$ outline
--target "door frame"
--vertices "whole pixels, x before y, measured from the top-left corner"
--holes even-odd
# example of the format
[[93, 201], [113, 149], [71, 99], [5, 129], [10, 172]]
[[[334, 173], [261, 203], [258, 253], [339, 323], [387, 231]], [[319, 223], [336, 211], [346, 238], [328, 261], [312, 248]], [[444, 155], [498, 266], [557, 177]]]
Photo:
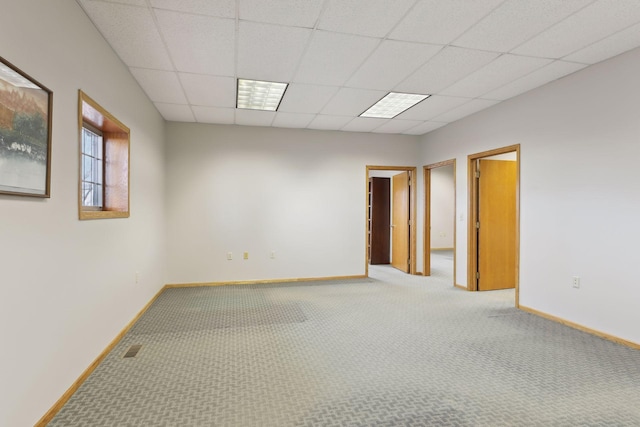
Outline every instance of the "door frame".
[[430, 276], [431, 264], [430, 266], [431, 247], [430, 243], [431, 235], [431, 171], [434, 169], [451, 165], [453, 166], [454, 200], [453, 237], [453, 285], [456, 286], [456, 230], [457, 226], [456, 221], [456, 206], [457, 202], [456, 197], [457, 190], [456, 185], [456, 158], [424, 166], [423, 171], [425, 198], [423, 249], [423, 275]]
[[515, 306], [519, 308], [519, 277], [520, 255], [520, 163], [521, 159], [520, 148], [520, 144], [513, 145], [468, 155], [468, 264], [467, 290], [472, 291], [478, 291], [478, 282], [476, 276], [478, 266], [477, 262], [478, 256], [478, 238], [475, 225], [478, 220], [478, 189], [476, 177], [477, 165], [476, 160], [501, 154], [516, 152], [516, 209], [515, 256]]
[[364, 235], [365, 239], [364, 253], [365, 271], [365, 276], [369, 277], [367, 246], [368, 248], [368, 226], [370, 218], [368, 203], [369, 173], [374, 170], [409, 172], [411, 182], [410, 197], [410, 205], [409, 209], [410, 219], [409, 229], [410, 239], [410, 257], [409, 274], [416, 275], [416, 230], [417, 232], [416, 211], [417, 183], [416, 181], [417, 167], [411, 166], [390, 166], [366, 165], [365, 186], [365, 231]]

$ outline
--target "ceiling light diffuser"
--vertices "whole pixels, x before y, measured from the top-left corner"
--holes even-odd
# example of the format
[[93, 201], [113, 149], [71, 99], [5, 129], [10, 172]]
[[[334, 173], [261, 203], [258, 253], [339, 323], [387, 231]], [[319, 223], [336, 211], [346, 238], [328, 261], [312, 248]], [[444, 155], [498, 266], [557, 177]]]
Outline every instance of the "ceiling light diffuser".
[[370, 108], [360, 115], [360, 117], [381, 118], [393, 118], [403, 112], [429, 97], [431, 95], [400, 93], [390, 92]]
[[237, 98], [237, 108], [258, 110], [271, 111], [276, 111], [281, 101], [288, 84], [275, 82], [261, 81], [242, 79], [238, 79]]

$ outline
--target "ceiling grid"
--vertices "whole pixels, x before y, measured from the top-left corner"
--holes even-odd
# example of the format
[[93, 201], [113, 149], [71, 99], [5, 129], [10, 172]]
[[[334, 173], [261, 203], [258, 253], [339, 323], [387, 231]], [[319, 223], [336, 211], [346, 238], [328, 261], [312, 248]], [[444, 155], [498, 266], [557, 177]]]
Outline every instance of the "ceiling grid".
[[[640, 46], [640, 1], [632, 0], [349, 0], [77, 0], [166, 120], [175, 121], [421, 135], [584, 68]], [[255, 79], [289, 84], [277, 112], [236, 109], [237, 79]], [[390, 92], [431, 95], [422, 102], [391, 119], [366, 118], [358, 116]]]

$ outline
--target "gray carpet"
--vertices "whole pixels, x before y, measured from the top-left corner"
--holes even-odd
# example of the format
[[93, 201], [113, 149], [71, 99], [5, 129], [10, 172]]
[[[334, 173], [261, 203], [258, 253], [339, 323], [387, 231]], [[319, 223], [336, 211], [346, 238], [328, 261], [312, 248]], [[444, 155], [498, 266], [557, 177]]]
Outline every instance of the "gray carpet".
[[[471, 293], [451, 287], [451, 258], [434, 256], [432, 278], [406, 276], [387, 266], [371, 266], [371, 279], [298, 284], [252, 285], [166, 290], [155, 303], [56, 416], [50, 426], [640, 426], [640, 352], [595, 337], [514, 309], [514, 291]], [[132, 344], [143, 344], [135, 358], [122, 358]]]

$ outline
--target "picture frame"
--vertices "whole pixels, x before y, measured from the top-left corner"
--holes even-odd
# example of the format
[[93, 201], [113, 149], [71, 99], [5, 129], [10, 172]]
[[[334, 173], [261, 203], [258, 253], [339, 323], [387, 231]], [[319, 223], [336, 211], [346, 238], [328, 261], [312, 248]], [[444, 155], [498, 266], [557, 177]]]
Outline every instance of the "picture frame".
[[51, 145], [53, 92], [19, 69], [4, 58], [0, 56], [0, 194], [50, 198]]

